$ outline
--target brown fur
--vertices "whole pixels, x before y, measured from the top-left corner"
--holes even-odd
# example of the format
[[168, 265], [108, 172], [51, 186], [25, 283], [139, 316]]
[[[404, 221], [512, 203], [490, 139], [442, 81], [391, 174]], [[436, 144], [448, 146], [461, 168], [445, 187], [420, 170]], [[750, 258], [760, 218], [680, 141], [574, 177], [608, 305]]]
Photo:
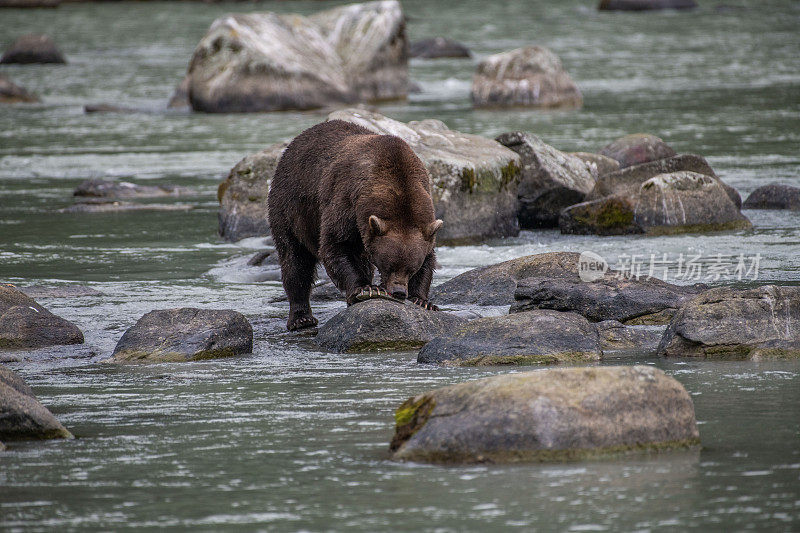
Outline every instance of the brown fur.
[[394, 136], [376, 134], [360, 126], [339, 120], [334, 120], [316, 125], [304, 131], [289, 144], [280, 160], [270, 187], [268, 200], [269, 222], [280, 260], [283, 284], [290, 302], [290, 314], [287, 326], [290, 330], [313, 326], [316, 322], [311, 313], [309, 298], [317, 263], [321, 261], [331, 279], [352, 304], [363, 288], [372, 285], [375, 267], [381, 275], [381, 287], [398, 298], [408, 298], [420, 304], [426, 304], [435, 264], [435, 234], [442, 222], [435, 220], [427, 172], [423, 164], [403, 140]]

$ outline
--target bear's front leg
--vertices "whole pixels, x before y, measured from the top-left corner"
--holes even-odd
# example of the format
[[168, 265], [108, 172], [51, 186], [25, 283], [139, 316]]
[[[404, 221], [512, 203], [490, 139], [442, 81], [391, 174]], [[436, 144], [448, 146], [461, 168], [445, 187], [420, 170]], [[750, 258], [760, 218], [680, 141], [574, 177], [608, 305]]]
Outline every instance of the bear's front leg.
[[438, 311], [440, 309], [428, 300], [429, 292], [436, 263], [435, 252], [432, 251], [425, 259], [421, 268], [410, 278], [408, 286], [408, 299], [413, 303], [428, 310]]
[[393, 299], [384, 288], [373, 284], [374, 268], [369, 262], [363, 250], [358, 253], [352, 252], [352, 245], [345, 244], [328, 245], [321, 247], [320, 254], [327, 273], [339, 290], [345, 293], [348, 306], [360, 301], [375, 298], [382, 298]]

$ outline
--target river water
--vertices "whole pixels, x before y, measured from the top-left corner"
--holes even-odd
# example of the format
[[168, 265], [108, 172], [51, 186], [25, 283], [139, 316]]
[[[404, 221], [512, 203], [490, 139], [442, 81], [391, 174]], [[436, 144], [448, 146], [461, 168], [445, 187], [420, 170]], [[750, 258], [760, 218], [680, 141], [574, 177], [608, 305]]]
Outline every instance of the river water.
[[[0, 457], [0, 529], [114, 530], [126, 528], [324, 530], [481, 530], [507, 528], [548, 531], [655, 530], [798, 530], [800, 526], [800, 363], [662, 360], [648, 354], [612, 354], [602, 364], [646, 364], [659, 366], [686, 386], [695, 403], [703, 447], [698, 451], [565, 464], [448, 467], [393, 463], [387, 459], [395, 407], [407, 397], [431, 388], [504, 372], [510, 368], [455, 369], [416, 365], [414, 352], [367, 355], [326, 355], [283, 332], [287, 306], [271, 301], [282, 294], [279, 285], [243, 263], [263, 245], [260, 238], [225, 244], [216, 235], [216, 185], [242, 156], [294, 135], [325, 117], [316, 112], [237, 115], [209, 115], [162, 111], [198, 40], [214, 18], [230, 11], [281, 10], [307, 13], [335, 3], [310, 1], [215, 4], [168, 2], [66, 4], [56, 10], [0, 11], [0, 40], [4, 46], [22, 32], [47, 32], [68, 56], [69, 65], [3, 66], [2, 72], [42, 96], [44, 104], [0, 107], [0, 279], [21, 285], [86, 285], [103, 293], [69, 298], [41, 297], [39, 302], [82, 327], [87, 345], [23, 353], [23, 361], [11, 364], [77, 438], [71, 442], [15, 442]], [[800, 4], [791, 0], [706, 2], [696, 11], [637, 14], [597, 13], [591, 1], [534, 2], [422, 1], [403, 1], [411, 39], [443, 34], [464, 42], [477, 54], [473, 60], [411, 61], [411, 75], [424, 89], [404, 102], [381, 105], [380, 112], [401, 120], [439, 118], [455, 129], [488, 136], [515, 129], [531, 130], [559, 149], [593, 151], [623, 134], [640, 131], [658, 134], [680, 152], [699, 153], [744, 196], [758, 185], [774, 181], [800, 186]], [[441, 248], [437, 283], [471, 268], [531, 253], [594, 250], [616, 265], [632, 257], [699, 255], [705, 264], [717, 255], [757, 260], [758, 275], [704, 280], [714, 284], [800, 283], [800, 213], [747, 211], [755, 229], [730, 233], [668, 237], [577, 237], [544, 230], [473, 246]], [[255, 354], [227, 360], [133, 366], [101, 365], [123, 332], [148, 310], [180, 306], [236, 309], [246, 314], [255, 327]], [[548, 46], [558, 54], [584, 93], [584, 108], [570, 111], [472, 111], [468, 97], [474, 63], [480, 56], [532, 43]], [[71, 190], [85, 178], [125, 179], [141, 183], [171, 183], [195, 187], [194, 210], [95, 215], [58, 213], [71, 203]], [[109, 103], [142, 109], [134, 114], [83, 114], [84, 104]], [[324, 318], [344, 306], [333, 302], [317, 309]]]

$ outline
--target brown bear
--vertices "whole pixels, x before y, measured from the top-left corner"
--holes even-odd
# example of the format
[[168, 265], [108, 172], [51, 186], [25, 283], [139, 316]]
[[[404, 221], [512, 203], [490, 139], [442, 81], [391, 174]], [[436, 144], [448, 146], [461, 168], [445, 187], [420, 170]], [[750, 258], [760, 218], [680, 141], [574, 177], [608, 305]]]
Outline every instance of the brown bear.
[[[287, 326], [289, 331], [314, 326], [318, 323], [312, 315], [309, 299], [318, 260], [322, 263], [337, 288], [344, 293], [348, 304], [376, 297], [406, 299], [431, 311], [438, 309], [427, 299], [436, 261], [434, 249], [436, 233], [443, 223], [435, 219], [428, 174], [424, 165], [405, 142], [396, 136], [376, 134], [363, 127], [340, 120], [332, 120], [309, 128], [296, 137], [284, 151], [272, 180], [268, 197], [268, 216], [281, 267], [283, 286], [291, 304]], [[380, 274], [380, 285], [372, 284], [375, 267]]]

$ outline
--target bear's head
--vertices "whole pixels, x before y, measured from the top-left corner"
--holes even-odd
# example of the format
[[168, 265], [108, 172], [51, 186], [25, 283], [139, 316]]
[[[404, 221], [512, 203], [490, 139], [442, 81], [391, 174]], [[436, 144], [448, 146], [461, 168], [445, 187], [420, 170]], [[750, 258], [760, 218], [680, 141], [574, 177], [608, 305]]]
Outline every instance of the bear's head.
[[420, 270], [426, 258], [434, 248], [436, 234], [444, 222], [438, 219], [423, 225], [408, 225], [395, 220], [370, 215], [368, 220], [369, 238], [365, 240], [365, 246], [370, 261], [380, 273], [381, 284], [394, 298], [405, 299], [408, 294], [408, 284], [412, 276]]

